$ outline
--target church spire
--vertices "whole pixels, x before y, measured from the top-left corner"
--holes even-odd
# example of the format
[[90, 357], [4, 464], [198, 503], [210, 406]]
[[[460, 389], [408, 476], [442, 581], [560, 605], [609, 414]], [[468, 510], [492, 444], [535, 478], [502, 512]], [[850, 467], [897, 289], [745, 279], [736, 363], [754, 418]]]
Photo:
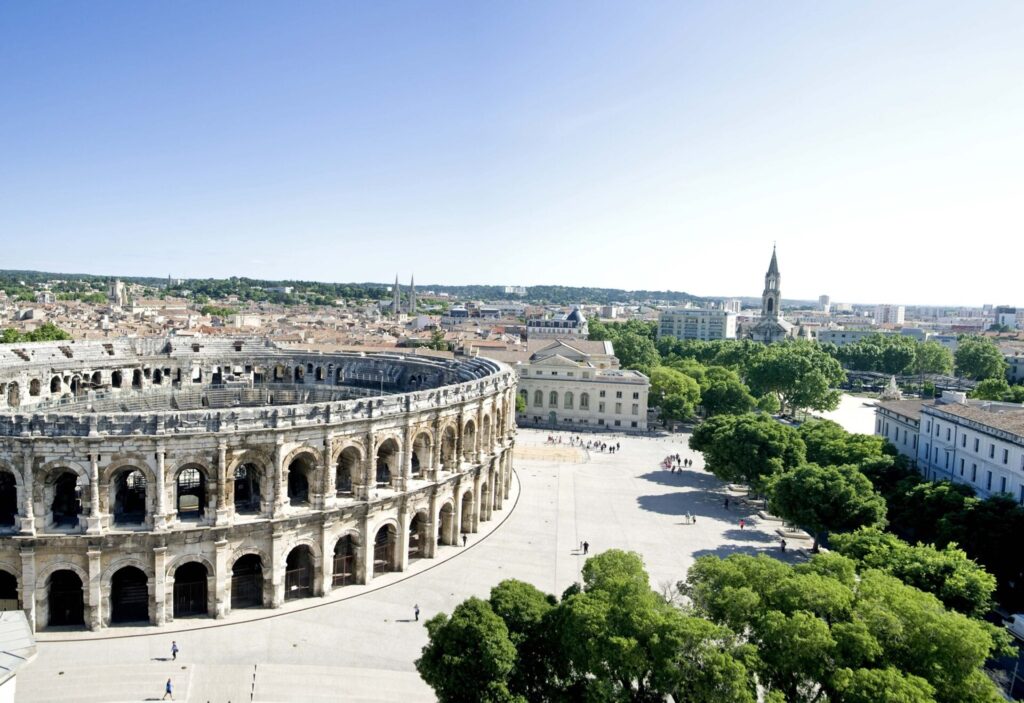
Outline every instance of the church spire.
[[393, 314], [397, 316], [401, 313], [401, 294], [398, 276], [397, 272], [393, 292], [393, 303], [392, 310]]
[[409, 314], [414, 316], [416, 314], [417, 304], [416, 294], [414, 280], [414, 275], [411, 274], [408, 297], [408, 310]]
[[768, 275], [774, 275], [778, 278], [779, 274], [776, 253], [776, 248], [773, 243], [773, 251], [768, 271]]
[[775, 246], [773, 244], [773, 251], [769, 267], [765, 277], [765, 285], [762, 297], [762, 318], [781, 318], [781, 276], [779, 271]]

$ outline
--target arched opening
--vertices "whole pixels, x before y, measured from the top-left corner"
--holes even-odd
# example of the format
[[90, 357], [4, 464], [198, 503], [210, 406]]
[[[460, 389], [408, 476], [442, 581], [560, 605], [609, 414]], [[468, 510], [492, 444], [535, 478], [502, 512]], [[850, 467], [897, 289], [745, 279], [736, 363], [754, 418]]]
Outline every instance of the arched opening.
[[333, 576], [332, 582], [334, 586], [345, 586], [356, 582], [357, 544], [355, 537], [349, 533], [339, 539], [334, 547]]
[[141, 369], [134, 369], [132, 373], [132, 389], [142, 389], [142, 384], [143, 375]]
[[261, 499], [259, 475], [259, 469], [255, 464], [247, 463], [236, 467], [234, 474], [234, 506], [237, 513], [259, 513]]
[[325, 372], [324, 367], [316, 367], [315, 381], [321, 382], [325, 380]]
[[449, 471], [454, 470], [456, 463], [456, 433], [453, 427], [449, 425], [444, 430], [442, 434], [441, 455], [442, 466]]
[[476, 428], [473, 422], [469, 420], [466, 424], [463, 431], [463, 440], [462, 444], [463, 454], [463, 461], [472, 462], [474, 458], [476, 437]]
[[439, 523], [438, 540], [440, 544], [449, 545], [457, 544], [457, 535], [455, 527], [454, 512], [453, 505], [449, 502], [444, 505], [441, 510], [439, 516]]
[[395, 527], [389, 524], [380, 528], [376, 534], [374, 542], [374, 556], [373, 573], [375, 577], [380, 574], [396, 571], [396, 557], [397, 535]]
[[487, 482], [481, 484], [481, 492], [480, 515], [480, 520], [486, 520], [490, 519], [490, 488]]
[[30, 396], [39, 396], [41, 391], [41, 382], [37, 379], [31, 379], [29, 386], [29, 392]]
[[102, 384], [102, 373], [99, 371], [95, 371], [91, 376], [91, 385], [94, 389], [99, 388]]
[[484, 416], [482, 423], [481, 430], [482, 447], [485, 454], [490, 453], [489, 449], [491, 445], [491, 420], [489, 416]]
[[473, 496], [471, 491], [467, 491], [462, 498], [461, 513], [461, 532], [466, 533], [472, 532], [473, 520]]
[[18, 583], [16, 577], [12, 574], [6, 571], [0, 570], [0, 611], [14, 611], [20, 608]]
[[218, 367], [214, 367], [211, 376], [211, 384], [215, 386], [223, 385], [223, 373], [221, 367], [217, 366]]
[[82, 507], [81, 503], [82, 495], [82, 478], [72, 471], [63, 470], [55, 479], [53, 485], [53, 499], [50, 507], [54, 525], [64, 527], [74, 527], [78, 525]]
[[563, 396], [563, 409], [574, 409], [574, 394], [570, 391], [566, 391]]
[[198, 520], [204, 515], [206, 503], [206, 481], [204, 473], [197, 466], [188, 466], [179, 471], [176, 478], [176, 507], [179, 520]]
[[208, 573], [206, 566], [202, 563], [193, 561], [183, 564], [176, 569], [174, 575], [173, 604], [174, 618], [203, 615], [208, 613], [207, 595]]
[[145, 573], [136, 567], [126, 566], [117, 571], [113, 576], [111, 580], [110, 610], [112, 623], [124, 623], [144, 621], [149, 621], [149, 610], [148, 579]]
[[771, 314], [773, 312], [774, 308], [774, 303], [773, 299], [769, 297], [767, 301], [767, 313]]
[[122, 371], [116, 370], [111, 373], [111, 386], [115, 388], [121, 388], [123, 384], [123, 376]]
[[12, 473], [5, 471], [0, 471], [0, 526], [14, 526], [18, 510], [18, 501], [16, 480]]
[[301, 366], [296, 366], [294, 370], [294, 383], [302, 383], [304, 378], [305, 373], [305, 369]]
[[424, 432], [417, 435], [413, 443], [412, 451], [411, 472], [412, 476], [419, 476], [424, 468], [430, 466], [431, 456], [431, 439], [428, 433]]
[[260, 556], [255, 554], [246, 554], [235, 561], [232, 569], [231, 592], [231, 605], [232, 609], [263, 607], [263, 568]]
[[586, 391], [580, 394], [579, 405], [580, 410], [589, 410], [589, 395]]
[[376, 483], [378, 487], [384, 487], [390, 485], [392, 477], [399, 469], [399, 447], [397, 441], [392, 438], [389, 438], [381, 444], [377, 451], [376, 458]]
[[51, 394], [55, 394], [60, 393], [61, 389], [61, 379], [58, 375], [51, 378], [50, 386], [50, 390]]
[[120, 472], [116, 477], [114, 483], [114, 493], [113, 518], [115, 524], [141, 524], [145, 522], [146, 508], [146, 476], [138, 469], [127, 469]]
[[48, 626], [67, 626], [84, 625], [84, 592], [82, 579], [74, 571], [67, 569], [62, 569], [51, 574], [47, 581], [47, 602], [49, 614], [48, 621]]
[[549, 407], [554, 408], [558, 408], [558, 393], [555, 391], [551, 391], [549, 394]]
[[409, 524], [408, 545], [408, 559], [422, 558], [427, 556], [426, 548], [427, 542], [430, 537], [428, 530], [428, 521], [425, 513], [420, 512], [413, 516]]
[[275, 365], [273, 372], [273, 382], [283, 382], [286, 380], [287, 372], [285, 367], [281, 365]]
[[359, 451], [353, 447], [346, 447], [339, 455], [336, 471], [336, 491], [337, 495], [342, 495], [351, 494], [353, 490], [353, 483], [354, 477], [358, 475], [361, 458]]
[[15, 382], [8, 383], [7, 394], [7, 402], [10, 407], [16, 407], [20, 405], [20, 392], [18, 384]]
[[307, 363], [306, 368], [306, 373], [309, 374], [313, 374], [314, 372], [314, 365], [311, 363]]
[[305, 545], [300, 545], [291, 551], [286, 559], [285, 599], [288, 600], [311, 597], [313, 593], [313, 584], [314, 562], [312, 553], [309, 547]]
[[158, 385], [162, 384], [163, 377], [163, 373], [161, 369], [154, 369], [152, 377], [153, 384]]
[[543, 407], [543, 392], [540, 390], [535, 390], [534, 395], [534, 407]]
[[71, 378], [69, 385], [70, 390], [73, 395], [77, 395], [81, 394], [82, 390], [82, 385], [80, 376], [76, 375]]
[[309, 505], [309, 490], [310, 480], [315, 470], [314, 458], [307, 454], [301, 454], [290, 462], [288, 469], [288, 495], [291, 505]]

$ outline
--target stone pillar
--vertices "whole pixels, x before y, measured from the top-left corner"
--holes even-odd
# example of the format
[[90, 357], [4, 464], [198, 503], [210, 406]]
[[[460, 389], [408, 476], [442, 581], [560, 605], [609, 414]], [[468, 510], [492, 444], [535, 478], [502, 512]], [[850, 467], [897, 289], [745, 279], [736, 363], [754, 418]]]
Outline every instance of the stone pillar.
[[360, 519], [360, 531], [362, 535], [362, 548], [359, 555], [359, 565], [357, 568], [357, 582], [361, 584], [368, 584], [373, 578], [373, 567], [374, 541], [375, 535], [370, 533], [370, 517], [369, 512]]
[[373, 490], [376, 484], [375, 472], [376, 460], [376, 449], [374, 435], [372, 430], [367, 432], [366, 442], [367, 452], [363, 469], [363, 495], [356, 497], [367, 500], [372, 496]]
[[487, 520], [492, 519], [493, 511], [497, 501], [496, 497], [499, 492], [500, 488], [498, 484], [498, 474], [496, 470], [496, 459], [492, 459], [488, 462], [487, 477], [488, 492], [487, 505], [485, 507]]
[[496, 510], [503, 510], [504, 487], [505, 481], [505, 458], [506, 454], [503, 451], [495, 460], [496, 471], [495, 476], [496, 484], [494, 488], [494, 504]]
[[460, 410], [458, 417], [458, 426], [455, 435], [454, 466], [449, 470], [456, 472], [460, 470], [461, 464], [463, 459], [462, 455], [464, 436], [463, 438], [465, 420], [463, 412]]
[[395, 490], [402, 492], [406, 491], [411, 475], [412, 453], [412, 432], [411, 427], [407, 424], [403, 431], [402, 450], [400, 454], [400, 458], [398, 470], [393, 477], [392, 484]]
[[88, 563], [88, 581], [84, 586], [87, 590], [86, 602], [89, 606], [86, 610], [86, 624], [89, 630], [95, 631], [103, 627], [103, 610], [101, 556], [102, 552], [97, 549], [91, 549], [87, 551]]
[[333, 524], [333, 520], [326, 516], [321, 526], [320, 535], [322, 562], [322, 595], [327, 596], [333, 589], [333, 577], [334, 573], [333, 554], [333, 546], [329, 537]]
[[98, 466], [99, 454], [97, 450], [91, 450], [89, 455], [90, 459], [90, 513], [86, 518], [86, 534], [99, 534], [102, 530], [102, 523], [100, 509], [99, 474]]
[[[158, 625], [164, 625], [168, 619], [166, 594], [168, 583], [166, 576], [167, 546], [158, 546], [153, 549], [154, 557], [153, 561], [154, 567], [154, 577], [150, 583], [151, 595], [151, 623]], [[173, 590], [173, 578], [170, 584]]]
[[462, 483], [460, 478], [453, 486], [453, 530], [454, 534], [453, 544], [457, 545], [461, 544], [462, 522], [462, 498], [461, 493]]
[[[21, 564], [21, 594], [22, 606], [29, 624], [33, 632], [37, 630], [36, 615], [36, 597], [37, 593], [35, 563], [34, 559], [35, 553], [33, 548], [25, 547], [20, 550]], [[44, 593], [45, 589], [40, 588], [38, 593]]]
[[426, 558], [434, 558], [437, 553], [439, 520], [438, 511], [438, 498], [436, 486], [430, 496], [428, 511], [427, 532], [428, 538], [424, 550]]
[[20, 534], [34, 534], [34, 487], [33, 456], [31, 447], [27, 442], [22, 448], [23, 482], [22, 480], [23, 497], [22, 516], [20, 520]]
[[433, 428], [433, 434], [434, 438], [431, 450], [431, 467], [428, 479], [434, 481], [438, 480], [438, 476], [442, 468], [441, 461], [441, 449], [443, 437], [439, 420], [435, 420]]
[[511, 446], [506, 452], [506, 467], [503, 485], [503, 494], [505, 499], [508, 499], [510, 495], [511, 478], [513, 469], [513, 449]]
[[325, 433], [323, 450], [322, 495], [322, 509], [328, 509], [333, 508], [336, 504], [335, 467], [332, 460], [333, 452], [333, 432]]
[[475, 441], [473, 451], [474, 463], [481, 464], [484, 448], [483, 407], [482, 401], [477, 407], [476, 418], [476, 424]]
[[169, 522], [169, 517], [166, 512], [165, 460], [165, 449], [162, 444], [158, 444], [156, 452], [156, 485], [154, 489], [156, 492], [156, 515], [154, 521], [154, 529], [166, 529]]
[[475, 533], [478, 532], [481, 512], [481, 490], [482, 478], [481, 473], [478, 469], [474, 474], [473, 479], [473, 504], [472, 517], [471, 532]]
[[233, 511], [233, 507], [228, 500], [227, 449], [227, 440], [218, 440], [217, 481], [215, 515], [214, 525], [226, 525], [230, 523]]
[[285, 585], [286, 555], [283, 550], [284, 546], [283, 533], [273, 533], [272, 540], [271, 558], [272, 562], [270, 566], [272, 575], [271, 580], [271, 591], [270, 608], [281, 608], [285, 599]]
[[396, 537], [397, 563], [397, 571], [406, 571], [408, 566], [409, 525], [411, 518], [407, 504], [403, 503], [399, 510], [397, 517], [398, 525]]
[[282, 508], [288, 505], [287, 486], [285, 479], [285, 468], [283, 465], [284, 456], [283, 443], [283, 438], [278, 435], [273, 456], [274, 468], [274, 475], [273, 479], [274, 483], [274, 500], [273, 513], [274, 517], [279, 516]]
[[214, 577], [215, 581], [214, 596], [214, 617], [221, 620], [230, 612], [231, 602], [231, 574], [227, 567], [228, 557], [228, 540], [222, 539], [215, 542], [215, 558], [214, 562], [215, 572]]

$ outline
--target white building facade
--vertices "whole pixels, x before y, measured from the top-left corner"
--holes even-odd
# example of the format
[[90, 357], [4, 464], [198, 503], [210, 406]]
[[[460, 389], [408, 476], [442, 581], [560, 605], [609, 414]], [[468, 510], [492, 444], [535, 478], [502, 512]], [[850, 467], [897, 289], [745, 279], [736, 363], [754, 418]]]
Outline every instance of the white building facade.
[[662, 311], [659, 315], [658, 328], [658, 338], [670, 337], [682, 340], [689, 339], [708, 341], [736, 338], [736, 313], [722, 309], [694, 308], [675, 308]]

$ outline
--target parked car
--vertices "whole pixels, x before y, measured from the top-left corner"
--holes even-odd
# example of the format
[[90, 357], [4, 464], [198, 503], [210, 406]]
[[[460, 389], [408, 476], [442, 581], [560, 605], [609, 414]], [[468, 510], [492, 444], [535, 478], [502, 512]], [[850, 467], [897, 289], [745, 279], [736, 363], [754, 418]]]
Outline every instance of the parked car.
[[1024, 613], [1016, 613], [1018, 614], [1011, 615], [1010, 618], [1004, 621], [1004, 625], [1009, 632], [1018, 638], [1024, 640]]

